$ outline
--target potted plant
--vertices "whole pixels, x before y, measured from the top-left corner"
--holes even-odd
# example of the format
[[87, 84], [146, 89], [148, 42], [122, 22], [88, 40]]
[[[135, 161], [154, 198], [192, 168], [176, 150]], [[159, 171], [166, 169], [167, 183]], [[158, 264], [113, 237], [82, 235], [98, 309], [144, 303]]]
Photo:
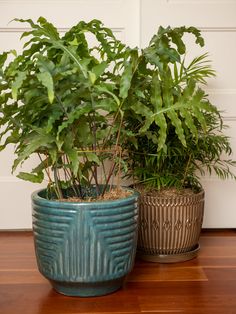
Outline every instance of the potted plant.
[[[32, 156], [38, 157], [39, 163], [29, 172], [19, 172], [18, 177], [25, 180], [41, 183], [45, 177], [48, 181], [47, 188], [32, 194], [34, 239], [38, 266], [41, 273], [50, 280], [54, 288], [60, 293], [77, 296], [95, 296], [110, 293], [120, 288], [133, 265], [136, 250], [137, 236], [137, 207], [138, 193], [130, 189], [121, 188], [119, 179], [123, 160], [121, 141], [126, 132], [123, 122], [124, 110], [123, 104], [127, 96], [131, 78], [128, 66], [129, 50], [115, 38], [111, 30], [105, 27], [97, 19], [87, 23], [81, 21], [61, 36], [55, 27], [41, 16], [37, 22], [19, 19], [16, 21], [28, 23], [32, 29], [23, 33], [21, 38], [28, 39], [19, 55], [14, 50], [0, 54], [0, 101], [1, 151], [9, 144], [14, 144], [16, 158], [13, 165], [13, 172]], [[94, 47], [88, 43], [96, 41]]]
[[195, 38], [198, 45], [203, 46], [204, 42], [199, 30], [193, 27], [166, 28], [160, 27], [157, 33], [152, 39], [148, 47], [144, 49], [140, 55], [136, 73], [133, 79], [129, 95], [130, 99], [136, 99], [137, 114], [127, 115], [126, 120], [129, 128], [133, 133], [133, 140], [126, 144], [130, 171], [130, 176], [133, 176], [134, 183], [141, 193], [138, 250], [139, 256], [145, 260], [163, 262], [172, 262], [188, 260], [196, 256], [199, 249], [198, 243], [202, 224], [204, 208], [204, 192], [201, 185], [199, 175], [214, 172], [222, 179], [230, 177], [235, 178], [231, 166], [235, 166], [235, 161], [230, 159], [231, 149], [229, 139], [224, 133], [224, 124], [220, 112], [208, 99], [202, 87], [206, 83], [206, 79], [215, 75], [206, 54], [200, 56], [187, 63], [185, 60], [186, 56], [185, 33], [191, 33]]

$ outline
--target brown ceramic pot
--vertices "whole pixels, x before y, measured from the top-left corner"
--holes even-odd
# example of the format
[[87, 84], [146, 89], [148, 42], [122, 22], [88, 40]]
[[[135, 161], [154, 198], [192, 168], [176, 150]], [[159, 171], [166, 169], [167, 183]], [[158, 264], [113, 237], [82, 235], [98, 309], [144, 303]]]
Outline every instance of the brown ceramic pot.
[[199, 249], [199, 239], [202, 226], [204, 210], [204, 192], [203, 190], [196, 194], [177, 195], [171, 196], [160, 195], [156, 196], [145, 193], [141, 194], [140, 203], [139, 238], [138, 239], [138, 254], [142, 259], [154, 262], [161, 262], [165, 263], [174, 262], [185, 261], [196, 257]]

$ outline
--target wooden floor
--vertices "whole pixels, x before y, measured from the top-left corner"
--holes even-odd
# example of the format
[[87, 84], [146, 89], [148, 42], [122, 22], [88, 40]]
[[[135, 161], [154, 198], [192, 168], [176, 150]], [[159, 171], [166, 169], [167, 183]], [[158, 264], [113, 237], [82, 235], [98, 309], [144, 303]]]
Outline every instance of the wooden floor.
[[38, 272], [35, 260], [32, 236], [31, 232], [0, 232], [0, 314], [65, 314], [88, 313], [98, 314], [105, 313], [176, 313], [199, 314], [236, 314], [236, 230], [229, 231], [207, 231], [203, 232], [200, 240], [201, 250], [198, 258], [188, 262], [167, 265], [137, 261], [133, 271], [129, 276], [125, 287], [113, 294], [107, 296], [94, 298], [80, 298], [63, 296], [55, 292], [47, 281]]

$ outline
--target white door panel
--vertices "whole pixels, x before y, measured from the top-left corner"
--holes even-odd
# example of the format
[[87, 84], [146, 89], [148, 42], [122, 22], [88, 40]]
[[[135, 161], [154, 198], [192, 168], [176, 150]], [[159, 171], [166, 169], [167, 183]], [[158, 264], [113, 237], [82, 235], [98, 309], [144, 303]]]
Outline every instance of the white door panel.
[[[105, 25], [112, 28], [116, 36], [131, 46], [145, 46], [156, 31], [159, 25], [168, 26], [192, 25], [201, 28], [206, 44], [206, 50], [210, 52], [210, 57], [213, 62], [213, 66], [217, 73], [217, 78], [210, 81], [207, 88], [211, 99], [219, 108], [225, 111], [224, 115], [226, 122], [230, 127], [226, 132], [232, 137], [231, 141], [233, 149], [236, 153], [236, 82], [235, 78], [236, 68], [236, 0], [67, 0], [0, 0], [0, 51], [20, 48], [19, 38], [21, 33], [29, 26], [13, 22], [8, 24], [14, 17], [36, 19], [40, 16], [44, 16], [55, 24], [62, 33], [80, 20], [88, 21], [95, 18], [103, 21]], [[31, 227], [30, 193], [40, 187], [17, 179], [11, 173], [11, 162], [13, 158], [12, 147], [6, 151], [0, 153], [0, 193], [1, 197], [0, 210], [0, 229], [23, 229]], [[203, 185], [206, 191], [206, 205], [204, 227], [236, 227], [236, 183], [231, 180], [221, 182], [215, 177], [202, 179]], [[189, 39], [189, 50], [193, 56], [203, 52], [195, 47], [194, 43]]]
[[[236, 0], [141, 0], [141, 46], [145, 46], [149, 41], [154, 32], [157, 31], [158, 25], [167, 26], [179, 26], [183, 25], [190, 26], [195, 26], [201, 29], [205, 42], [205, 46], [204, 50], [196, 47], [193, 41], [188, 39], [189, 47], [188, 51], [191, 58], [204, 52], [209, 50], [209, 57], [212, 61], [212, 64], [217, 73], [217, 78], [208, 81], [207, 91], [212, 102], [225, 112], [223, 114], [226, 124], [230, 127], [226, 132], [231, 138], [231, 142], [234, 153], [232, 157], [236, 158], [236, 82], [235, 78], [236, 68]], [[206, 192], [206, 203], [205, 210], [204, 227], [215, 228], [236, 228], [236, 182], [232, 180], [220, 181], [216, 176], [208, 177], [201, 179]]]
[[[22, 32], [28, 29], [28, 25], [14, 22], [8, 23], [15, 18], [30, 18], [36, 21], [39, 16], [44, 16], [58, 27], [60, 32], [64, 32], [69, 28], [77, 23], [81, 20], [89, 21], [93, 19], [100, 19], [106, 26], [111, 28], [117, 37], [131, 46], [137, 46], [139, 43], [139, 1], [135, 0], [64, 0], [8, 0], [6, 1], [0, 0], [0, 52], [12, 49], [20, 50], [21, 45], [19, 41]], [[0, 229], [24, 229], [31, 228], [31, 205], [30, 196], [31, 192], [39, 188], [40, 185], [30, 183], [19, 180], [11, 174], [11, 166], [13, 158], [13, 147], [9, 147], [6, 151], [0, 153]]]

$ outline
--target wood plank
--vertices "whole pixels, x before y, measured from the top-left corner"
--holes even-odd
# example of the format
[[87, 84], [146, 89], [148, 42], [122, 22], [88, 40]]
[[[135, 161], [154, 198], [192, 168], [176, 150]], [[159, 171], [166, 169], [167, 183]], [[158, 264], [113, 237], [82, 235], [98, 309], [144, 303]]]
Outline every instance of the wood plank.
[[157, 267], [149, 268], [144, 269], [144, 268], [135, 267], [135, 268], [128, 278], [128, 281], [137, 281], [141, 282], [146, 281], [152, 282], [153, 281], [206, 281], [208, 280], [205, 274], [203, 269], [200, 267], [176, 267], [178, 268], [169, 267], [169, 265], [157, 265]]
[[11, 285], [3, 285], [0, 291], [0, 314], [13, 314], [17, 313], [32, 314], [66, 314], [93, 313], [93, 314], [100, 313], [140, 313], [140, 310], [137, 297], [128, 293], [126, 289], [118, 291], [114, 294], [95, 298], [83, 298], [69, 297], [58, 294], [47, 285], [36, 284], [34, 285], [15, 285], [13, 290]]
[[14, 285], [21, 284], [31, 284], [48, 283], [48, 281], [35, 269], [36, 270], [27, 269], [24, 269], [20, 270], [0, 270], [0, 284], [10, 284]]
[[215, 231], [212, 236], [210, 232], [203, 232], [200, 242], [201, 248], [198, 258], [183, 263], [167, 264], [149, 263], [137, 259], [133, 270], [127, 279], [125, 286], [114, 294], [95, 298], [84, 298], [66, 297], [55, 292], [48, 281], [38, 272], [35, 257], [32, 233], [17, 232], [12, 233], [0, 232], [0, 314], [13, 314], [17, 313], [30, 314], [77, 314], [82, 313], [105, 314], [114, 313], [118, 314], [153, 313], [219, 314], [236, 314], [236, 300], [235, 296], [236, 290], [236, 232], [229, 232]]
[[212, 314], [216, 313], [231, 314], [235, 313], [236, 305], [235, 290], [236, 292], [236, 281], [231, 280], [223, 284], [220, 282], [212, 282], [208, 281], [202, 282], [169, 282], [149, 283], [146, 287], [136, 284], [133, 288], [135, 293], [139, 295], [138, 301], [140, 305], [141, 311], [151, 312], [160, 311], [178, 311], [182, 313], [194, 314], [201, 313], [199, 314], [207, 313]]

